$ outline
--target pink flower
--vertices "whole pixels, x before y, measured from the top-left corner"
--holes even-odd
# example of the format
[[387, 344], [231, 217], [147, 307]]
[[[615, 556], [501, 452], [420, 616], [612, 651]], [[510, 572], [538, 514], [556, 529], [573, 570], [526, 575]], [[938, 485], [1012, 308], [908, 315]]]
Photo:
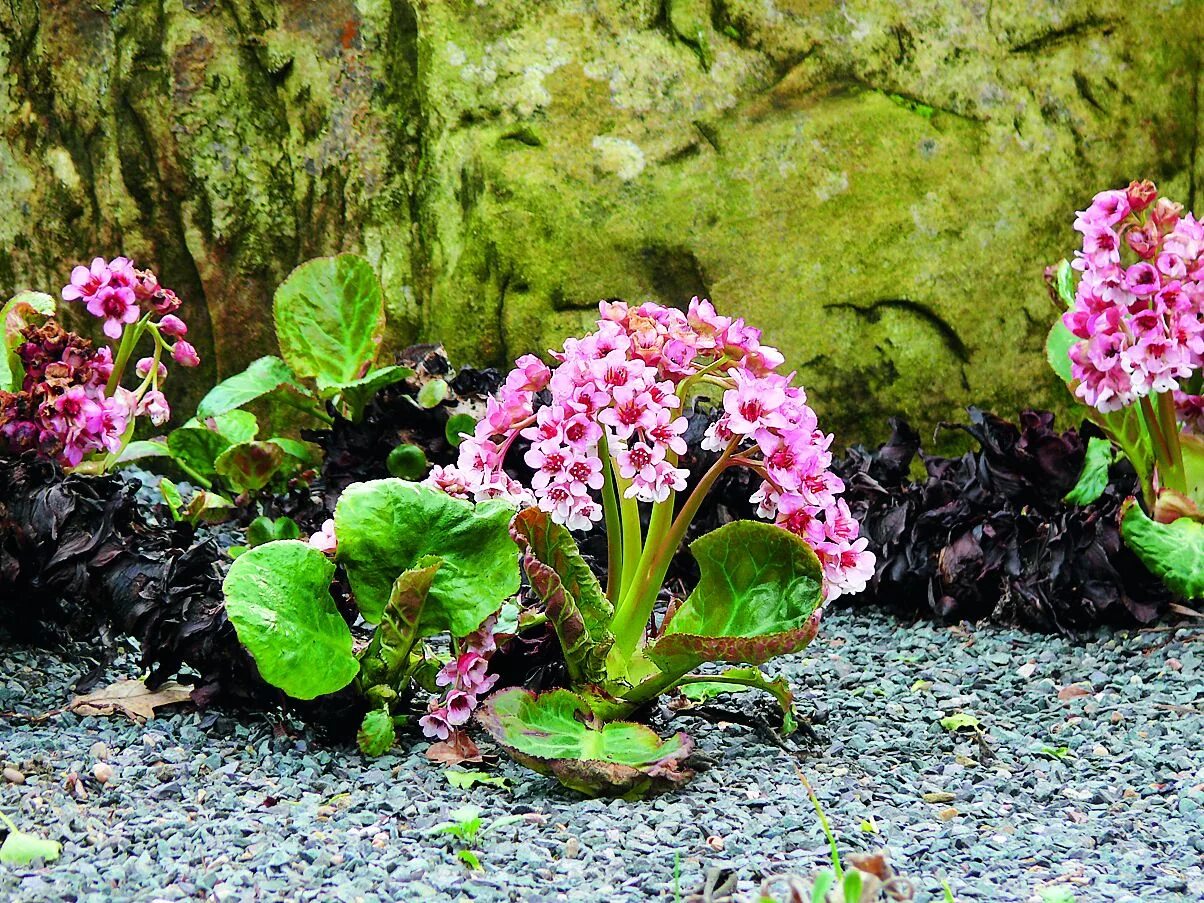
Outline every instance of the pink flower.
[[327, 555], [334, 555], [337, 550], [337, 539], [335, 533], [335, 520], [326, 518], [320, 530], [309, 537], [308, 546]]
[[122, 286], [115, 286], [106, 284], [99, 287], [89, 298], [85, 309], [94, 316], [104, 319], [103, 331], [105, 335], [114, 340], [120, 338], [125, 326], [134, 323], [139, 319], [140, 313], [132, 289]]
[[639, 387], [620, 385], [613, 389], [613, 405], [603, 410], [598, 416], [599, 422], [613, 428], [615, 434], [619, 439], [626, 440], [637, 430], [649, 430], [657, 425], [657, 406], [648, 392]]
[[538, 392], [546, 388], [551, 376], [551, 370], [538, 358], [529, 354], [521, 357], [516, 361], [515, 370], [511, 372], [506, 383], [509, 388], [524, 392]]
[[64, 301], [88, 300], [102, 287], [108, 285], [112, 275], [103, 257], [97, 257], [92, 260], [90, 268], [80, 265], [73, 268], [70, 279], [70, 283], [62, 289], [61, 295]]
[[172, 348], [172, 356], [175, 361], [182, 366], [187, 367], [197, 367], [200, 363], [200, 359], [194, 347], [187, 340], [179, 339]]
[[145, 394], [137, 410], [138, 415], [148, 415], [153, 425], [158, 426], [162, 425], [170, 419], [171, 411], [166, 398], [161, 391], [151, 389]]
[[167, 374], [167, 368], [161, 361], [156, 364], [155, 360], [150, 357], [144, 357], [139, 360], [135, 366], [135, 373], [140, 378], [146, 378], [151, 371], [152, 366], [156, 368], [156, 379], [160, 382], [166, 378]]
[[447, 740], [453, 729], [453, 725], [449, 718], [449, 714], [446, 709], [437, 706], [429, 709], [428, 714], [419, 719], [424, 735], [430, 739]]
[[749, 436], [761, 429], [774, 429], [785, 425], [783, 418], [773, 416], [786, 399], [783, 382], [780, 377], [763, 377], [749, 376], [746, 371], [732, 370], [735, 387], [724, 392], [723, 405], [727, 416], [726, 429], [735, 435]]
[[179, 318], [172, 314], [168, 314], [161, 319], [158, 324], [160, 332], [165, 335], [178, 338], [186, 335], [188, 330], [186, 324]]

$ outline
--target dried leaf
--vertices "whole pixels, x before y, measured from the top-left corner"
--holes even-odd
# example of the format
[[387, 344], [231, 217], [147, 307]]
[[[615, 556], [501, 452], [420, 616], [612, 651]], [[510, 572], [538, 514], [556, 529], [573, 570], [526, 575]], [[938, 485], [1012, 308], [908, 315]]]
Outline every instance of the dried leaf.
[[430, 761], [449, 766], [459, 765], [466, 762], [477, 763], [482, 763], [486, 760], [476, 745], [464, 731], [454, 731], [447, 740], [434, 743], [427, 749], [426, 756]]
[[1057, 695], [1058, 699], [1062, 701], [1066, 701], [1086, 696], [1092, 695], [1092, 688], [1078, 684], [1073, 684], [1060, 689]]
[[90, 694], [75, 697], [66, 709], [82, 716], [108, 716], [123, 715], [140, 724], [154, 717], [157, 708], [191, 701], [191, 688], [169, 680], [153, 691], [141, 681], [125, 679]]

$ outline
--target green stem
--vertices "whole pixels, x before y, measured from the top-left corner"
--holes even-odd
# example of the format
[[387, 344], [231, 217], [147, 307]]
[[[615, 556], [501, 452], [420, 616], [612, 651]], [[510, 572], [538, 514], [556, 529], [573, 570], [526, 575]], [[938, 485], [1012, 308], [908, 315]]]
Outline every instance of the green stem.
[[1160, 428], [1158, 419], [1148, 396], [1140, 398], [1139, 408], [1157, 464], [1161, 485], [1165, 488], [1173, 470], [1169, 448]]
[[1186, 477], [1176, 411], [1172, 394], [1168, 391], [1158, 394], [1158, 412], [1161, 422], [1162, 431], [1168, 447], [1174, 482], [1173, 488], [1181, 492], [1186, 492]]
[[[615, 618], [613, 631], [618, 649], [629, 657], [637, 646], [650, 617], [657, 596], [671, 561], [701, 503], [729, 462], [741, 437], [735, 437], [699, 482], [668, 529], [663, 532], [650, 527], [649, 541], [645, 547], [634, 582], [626, 589]], [[674, 499], [673, 494], [666, 501], [658, 504], [654, 509], [653, 515], [671, 516]]]
[[133, 326], [125, 329], [104, 394], [111, 397], [120, 383], [129, 360], [149, 321], [150, 314], [147, 314]]
[[605, 436], [599, 441], [599, 451], [603, 466], [604, 484], [602, 490], [602, 501], [607, 541], [608, 560], [606, 594], [612, 605], [620, 598], [623, 586], [623, 573], [622, 522], [616, 495], [616, 477]]
[[621, 512], [622, 530], [622, 566], [621, 589], [616, 597], [621, 599], [624, 592], [634, 578], [641, 555], [644, 542], [638, 500], [626, 497], [626, 491], [632, 482], [625, 479], [617, 471], [613, 471], [615, 479], [616, 491]]

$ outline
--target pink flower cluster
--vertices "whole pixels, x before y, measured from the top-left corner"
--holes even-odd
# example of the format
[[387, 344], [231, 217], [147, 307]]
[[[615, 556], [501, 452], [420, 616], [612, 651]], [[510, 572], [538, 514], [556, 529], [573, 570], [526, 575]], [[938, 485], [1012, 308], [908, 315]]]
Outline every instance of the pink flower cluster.
[[[741, 320], [718, 315], [710, 302], [694, 298], [685, 312], [648, 302], [634, 308], [623, 302], [601, 303], [597, 330], [584, 338], [566, 340], [553, 370], [531, 355], [520, 358], [472, 435], [463, 441], [457, 465], [434, 469], [427, 482], [455, 496], [476, 499], [505, 497], [521, 505], [535, 504], [572, 530], [587, 530], [604, 515], [595, 494], [604, 486], [607, 455], [623, 496], [643, 502], [662, 503], [687, 486], [688, 471], [677, 464], [687, 449], [682, 404], [702, 383], [723, 388], [723, 414], [708, 431], [703, 447], [729, 455], [730, 464], [750, 467], [763, 479], [754, 497], [761, 515], [806, 538], [824, 564], [828, 597], [860, 591], [872, 573], [874, 559], [843, 502], [836, 498], [845, 487], [831, 471], [830, 438], [822, 433], [801, 389], [789, 385], [793, 377], [776, 373], [785, 360], [776, 349], [760, 344], [760, 332]], [[509, 448], [520, 435], [531, 442], [523, 460], [534, 472], [529, 489], [508, 476], [503, 466]], [[537, 395], [548, 400], [536, 409]]]
[[468, 721], [483, 695], [489, 692], [499, 679], [497, 675], [488, 675], [489, 660], [496, 649], [494, 632], [497, 617], [490, 617], [481, 627], [462, 642], [462, 651], [438, 672], [435, 684], [446, 689], [442, 697], [432, 697], [428, 706], [428, 714], [419, 719], [425, 735], [432, 739], [447, 740], [453, 731]]
[[[91, 453], [118, 454], [129, 438], [131, 420], [146, 415], [156, 426], [167, 422], [171, 410], [160, 388], [168, 370], [159, 358], [167, 349], [181, 366], [196, 366], [199, 362], [195, 349], [183, 339], [188, 327], [174, 313], [181, 303], [173, 291], [161, 287], [152, 271], [137, 270], [126, 257], [109, 261], [96, 257], [90, 267], [75, 266], [70, 283], [61, 290], [64, 300], [82, 302], [90, 313], [104, 320], [103, 332], [111, 340], [122, 338], [126, 326], [143, 318], [156, 343], [156, 355], [138, 360], [134, 370], [141, 383], [135, 391], [121, 386], [122, 373], [114, 373], [115, 355], [109, 347], [94, 348], [91, 342], [67, 331], [52, 319], [40, 326], [26, 326], [16, 351], [25, 373], [19, 392], [0, 392], [0, 439], [7, 451], [20, 453], [32, 450], [67, 467], [76, 467]], [[117, 356], [123, 367], [129, 351]], [[170, 349], [163, 337], [176, 338]]]
[[136, 269], [132, 261], [124, 257], [118, 257], [106, 262], [104, 258], [95, 257], [88, 268], [81, 265], [74, 267], [68, 284], [60, 292], [64, 301], [83, 303], [90, 314], [103, 320], [103, 332], [110, 340], [120, 339], [126, 326], [136, 323], [145, 313], [160, 319], [158, 323], [161, 334], [177, 338], [171, 349], [172, 358], [183, 367], [197, 366], [200, 361], [194, 347], [182, 338], [188, 332], [185, 323], [174, 315], [181, 303], [174, 291], [161, 286], [153, 271]]
[[1202, 399], [1182, 392], [1183, 383], [1204, 363], [1204, 224], [1184, 212], [1181, 205], [1159, 195], [1152, 182], [1133, 182], [1125, 189], [1098, 193], [1088, 208], [1078, 213], [1073, 227], [1083, 235], [1083, 246], [1072, 265], [1082, 272], [1073, 307], [1063, 315], [1063, 322], [1079, 340], [1069, 351], [1078, 398], [1103, 412], [1114, 412], [1152, 394], [1174, 392], [1182, 417], [1191, 425], [1199, 420]]

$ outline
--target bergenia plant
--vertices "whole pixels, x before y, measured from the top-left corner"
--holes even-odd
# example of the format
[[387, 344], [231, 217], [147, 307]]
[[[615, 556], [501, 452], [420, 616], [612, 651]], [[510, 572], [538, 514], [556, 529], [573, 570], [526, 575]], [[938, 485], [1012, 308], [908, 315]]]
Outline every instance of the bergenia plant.
[[[103, 322], [102, 331], [109, 344], [99, 345], [63, 329], [54, 318], [57, 304], [50, 295], [33, 292], [19, 293], [0, 310], [0, 446], [12, 453], [32, 451], [79, 472], [101, 473], [113, 466], [131, 440], [139, 415], [160, 426], [170, 418], [170, 408], [161, 388], [168, 374], [167, 359], [187, 368], [199, 365], [198, 353], [186, 339], [187, 326], [177, 314], [181, 301], [172, 290], [162, 287], [153, 272], [138, 268], [125, 256], [107, 260], [97, 256], [89, 266], [76, 266], [61, 293], [63, 300], [78, 305]], [[150, 341], [149, 355], [137, 357], [145, 339]], [[125, 384], [132, 375], [132, 388]]]
[[[692, 300], [687, 312], [654, 304], [603, 303], [596, 332], [566, 341], [552, 369], [533, 356], [521, 358], [470, 437], [461, 442], [457, 465], [435, 468], [425, 482], [455, 497], [474, 500], [505, 499], [523, 508], [511, 527], [531, 583], [561, 643], [573, 688], [536, 696], [521, 688], [503, 690], [486, 701], [479, 720], [514, 757], [583, 791], [636, 794], [683, 777], [678, 765], [691, 746], [684, 734], [665, 742], [638, 725], [606, 724], [675, 687], [698, 681], [762, 687], [780, 698], [792, 727], [788, 689], [747, 668], [719, 675], [693, 673], [704, 662], [753, 664], [804, 648], [816, 634], [824, 601], [864, 588], [875, 561], [840, 495], [844, 484], [831, 472], [830, 437], [822, 432], [803, 392], [782, 369], [783, 357], [742, 320], [718, 315], [709, 301]], [[670, 564], [703, 500], [725, 469], [748, 468], [759, 478], [752, 500], [766, 522], [731, 522], [691, 544], [702, 576], [689, 598], [672, 601], [658, 623], [653, 614]], [[722, 408], [701, 443], [715, 458], [704, 474], [692, 475], [678, 463], [687, 451], [685, 411], [700, 397], [719, 398]], [[596, 579], [569, 534], [604, 523], [608, 546], [605, 586]], [[519, 439], [527, 441], [523, 459], [534, 474], [522, 484], [505, 468]]]
[[[520, 586], [519, 563], [508, 529], [516, 508], [502, 499], [475, 504], [399, 478], [353, 484], [339, 497], [334, 518], [306, 542], [296, 539], [268, 541], [237, 556], [224, 583], [226, 613], [264, 679], [294, 699], [307, 700], [352, 687], [367, 709], [358, 740], [365, 753], [380, 754], [393, 745], [396, 729], [419, 703], [421, 728], [431, 739], [452, 740], [497, 679], [487, 674], [498, 614]], [[336, 571], [341, 571], [363, 625], [355, 634], [330, 593]], [[436, 636], [448, 636], [448, 646], [438, 648], [427, 641]], [[431, 695], [425, 707], [415, 696], [424, 691]]]
[[1129, 500], [1123, 513], [1122, 534], [1127, 544], [1172, 590], [1190, 598], [1204, 593], [1204, 513], [1204, 440], [1199, 435], [1204, 416], [1204, 225], [1178, 203], [1160, 195], [1152, 181], [1133, 182], [1126, 189], [1101, 191], [1073, 223], [1083, 240], [1073, 262], [1064, 262], [1050, 273], [1055, 292], [1066, 308], [1051, 331], [1047, 347], [1050, 363], [1108, 438], [1091, 441], [1083, 474], [1068, 500], [1090, 503], [1107, 486], [1107, 470], [1117, 448], [1129, 459], [1141, 479], [1143, 500]]

